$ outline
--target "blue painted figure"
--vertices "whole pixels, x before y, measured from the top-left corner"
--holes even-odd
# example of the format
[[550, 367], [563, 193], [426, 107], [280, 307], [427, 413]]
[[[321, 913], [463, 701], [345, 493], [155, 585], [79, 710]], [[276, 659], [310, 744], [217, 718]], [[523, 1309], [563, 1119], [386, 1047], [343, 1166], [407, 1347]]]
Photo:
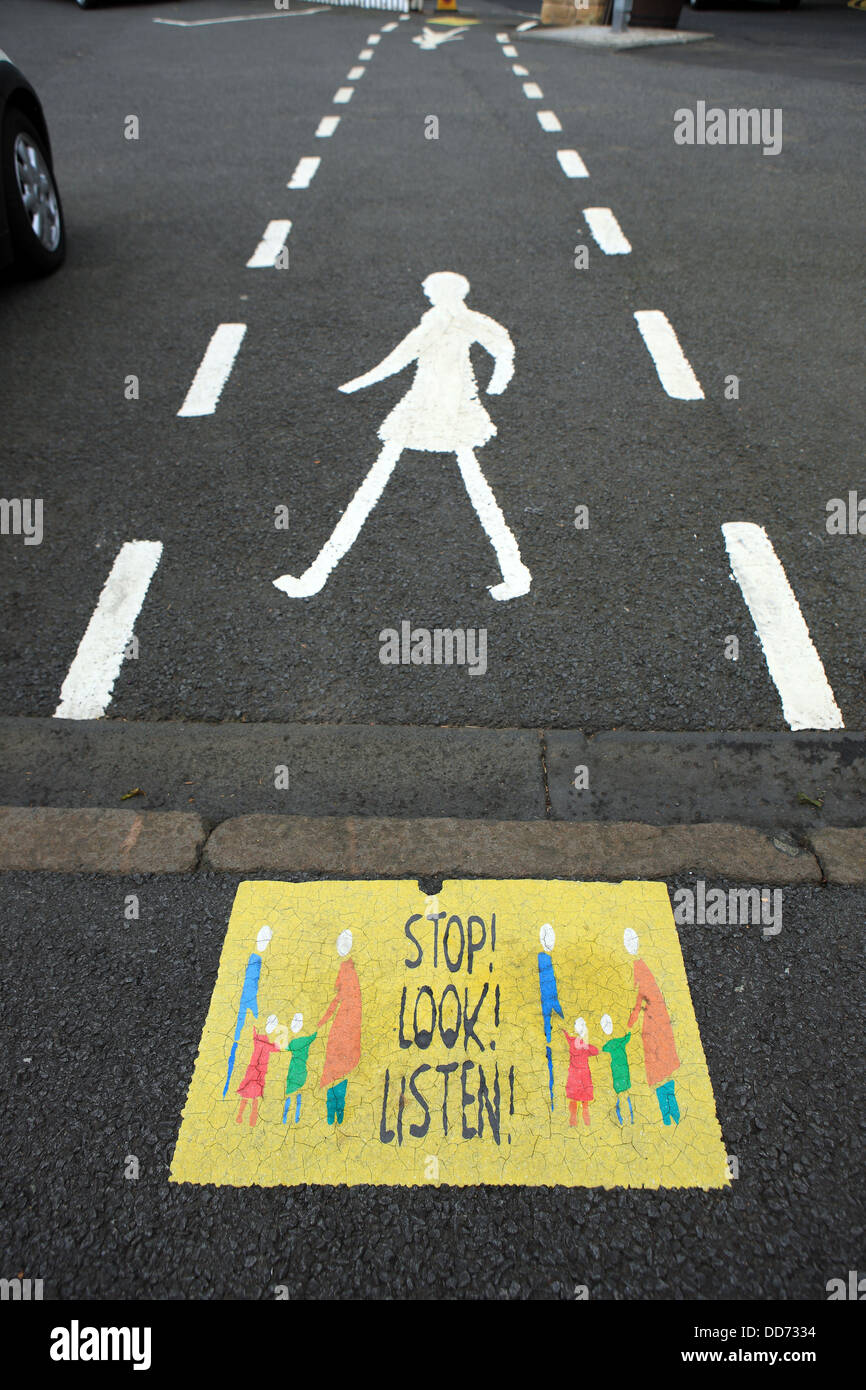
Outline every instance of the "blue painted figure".
[[540, 941], [543, 949], [538, 955], [538, 963], [541, 1004], [547, 1045], [546, 1050], [548, 1068], [551, 1112], [554, 1108], [554, 1082], [551, 1043], [552, 1034], [551, 1019], [554, 1014], [564, 1018], [558, 998], [556, 978], [551, 953], [555, 943], [555, 934], [551, 924], [544, 924], [540, 930]]
[[254, 1019], [258, 1019], [258, 986], [262, 963], [262, 955], [266, 949], [273, 935], [271, 927], [264, 924], [258, 932], [256, 940], [256, 952], [251, 953], [247, 962], [233, 1042], [229, 1057], [227, 1076], [223, 1093], [223, 1098], [227, 1095], [235, 1062], [237, 1049], [246, 1021], [247, 1013], [251, 1013]]

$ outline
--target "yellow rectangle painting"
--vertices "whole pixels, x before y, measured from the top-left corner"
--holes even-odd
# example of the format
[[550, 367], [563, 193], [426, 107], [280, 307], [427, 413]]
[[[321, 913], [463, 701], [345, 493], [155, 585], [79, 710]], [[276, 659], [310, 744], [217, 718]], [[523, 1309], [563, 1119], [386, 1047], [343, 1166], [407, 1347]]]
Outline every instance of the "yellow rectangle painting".
[[714, 1188], [728, 1185], [725, 1151], [667, 890], [662, 882], [471, 881], [446, 882], [436, 897], [425, 897], [414, 881], [242, 882], [237, 891], [173, 1160], [171, 1181], [235, 1185], [348, 1184], [487, 1184]]

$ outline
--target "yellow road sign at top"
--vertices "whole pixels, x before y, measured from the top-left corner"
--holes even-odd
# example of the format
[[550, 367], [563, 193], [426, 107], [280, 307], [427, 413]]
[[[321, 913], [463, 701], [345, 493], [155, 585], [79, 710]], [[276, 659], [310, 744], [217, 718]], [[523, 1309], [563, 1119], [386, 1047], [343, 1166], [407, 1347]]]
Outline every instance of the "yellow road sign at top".
[[238, 1185], [325, 1184], [501, 1184], [713, 1188], [728, 1184], [725, 1152], [666, 885], [478, 880], [447, 882], [435, 898], [425, 898], [413, 881], [245, 882], [237, 891], [173, 1160], [171, 1181]]

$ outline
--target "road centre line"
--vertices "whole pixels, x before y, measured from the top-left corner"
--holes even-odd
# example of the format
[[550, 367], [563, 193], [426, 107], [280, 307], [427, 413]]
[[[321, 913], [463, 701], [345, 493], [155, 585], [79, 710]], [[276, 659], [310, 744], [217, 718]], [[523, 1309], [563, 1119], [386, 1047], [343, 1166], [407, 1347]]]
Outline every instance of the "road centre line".
[[527, 82], [523, 84], [523, 90], [526, 97], [531, 100], [543, 99], [543, 93], [540, 87], [535, 82]]
[[512, 67], [513, 74], [521, 77], [529, 75], [529, 71], [526, 67], [519, 64], [514, 64]]
[[354, 87], [340, 87], [332, 99], [335, 104], [348, 104], [354, 93]]
[[578, 152], [573, 149], [563, 149], [557, 151], [557, 159], [564, 173], [570, 178], [589, 177], [589, 172]]
[[132, 635], [135, 623], [163, 550], [162, 542], [136, 541], [125, 542], [118, 553], [62, 686], [54, 718], [77, 719], [96, 719], [104, 715]]
[[553, 111], [545, 110], [536, 112], [538, 120], [543, 130], [552, 133], [562, 131], [562, 126], [558, 118]]
[[733, 575], [742, 592], [762, 647], [769, 672], [782, 700], [783, 715], [791, 730], [844, 729], [843, 719], [799, 605], [780, 561], [764, 528], [749, 522], [732, 522], [721, 525]]
[[593, 237], [599, 246], [606, 255], [616, 255], [629, 254], [633, 248], [623, 233], [615, 216], [609, 208], [584, 208], [583, 213]]
[[353, 66], [347, 74], [347, 81], [356, 81], [363, 77], [366, 70], [363, 66]]
[[634, 316], [643, 339], [653, 361], [660, 381], [667, 394], [675, 399], [688, 400], [704, 399], [704, 393], [681, 347], [674, 329], [662, 311], [651, 310], [647, 311], [635, 311]]
[[341, 117], [333, 115], [322, 117], [314, 135], [318, 138], [328, 138], [332, 136], [336, 130], [340, 122]]
[[301, 189], [309, 186], [321, 163], [321, 156], [305, 156], [300, 159], [286, 187], [293, 189]]
[[284, 246], [292, 226], [291, 220], [283, 219], [269, 221], [262, 238], [252, 256], [246, 264], [247, 268], [273, 268], [277, 257]]
[[504, 55], [510, 58], [514, 58], [518, 57], [518, 50], [512, 45], [504, 45], [501, 50]]
[[321, 12], [325, 12], [331, 7], [327, 6], [319, 6], [307, 10], [290, 12], [286, 11], [248, 15], [240, 15], [209, 19], [197, 20], [184, 20], [154, 17], [152, 22], [166, 26], [191, 28], [267, 19], [298, 17]]
[[213, 413], [232, 368], [246, 331], [246, 325], [238, 323], [225, 323], [218, 326], [213, 334], [181, 408], [178, 412], [179, 417], [199, 416]]

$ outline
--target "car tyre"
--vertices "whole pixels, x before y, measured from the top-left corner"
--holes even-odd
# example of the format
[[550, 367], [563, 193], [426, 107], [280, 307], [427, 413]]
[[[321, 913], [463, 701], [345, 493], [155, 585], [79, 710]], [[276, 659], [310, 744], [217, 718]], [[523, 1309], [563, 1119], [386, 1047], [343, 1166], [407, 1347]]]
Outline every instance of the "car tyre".
[[7, 110], [0, 137], [0, 160], [3, 164], [0, 185], [5, 192], [7, 217], [16, 267], [31, 275], [47, 275], [57, 269], [64, 261], [66, 244], [62, 206], [43, 137], [24, 113], [14, 106]]

